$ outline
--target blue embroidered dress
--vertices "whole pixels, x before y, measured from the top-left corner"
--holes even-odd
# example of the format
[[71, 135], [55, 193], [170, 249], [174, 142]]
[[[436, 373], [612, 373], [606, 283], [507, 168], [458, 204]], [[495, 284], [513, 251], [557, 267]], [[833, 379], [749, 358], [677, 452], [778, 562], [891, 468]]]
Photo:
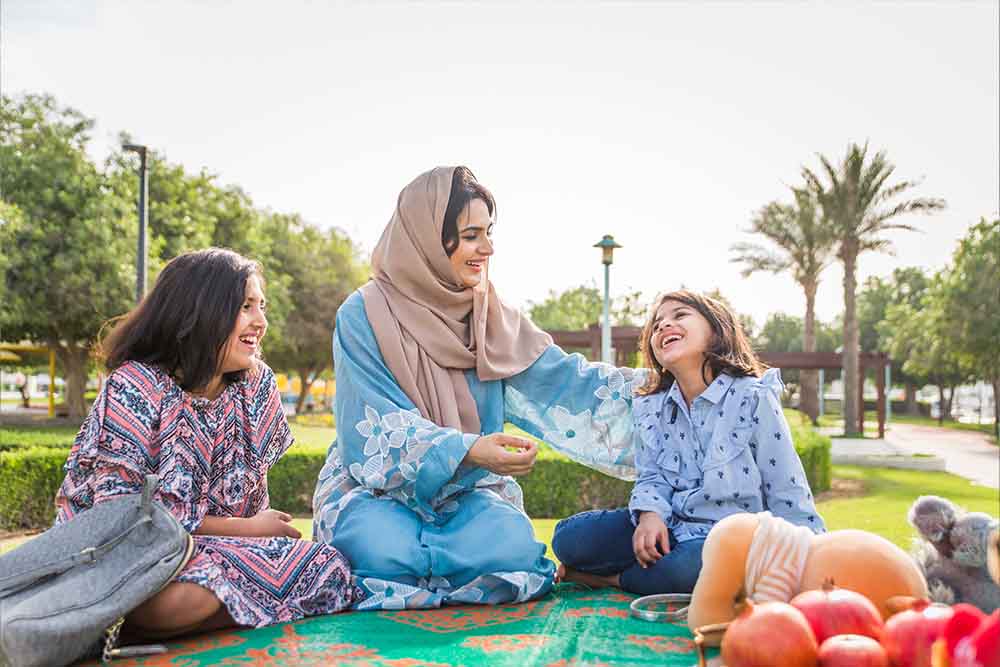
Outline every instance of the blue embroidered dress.
[[761, 378], [720, 376], [688, 406], [676, 382], [666, 391], [635, 398], [633, 410], [641, 445], [637, 457], [638, 478], [629, 505], [635, 523], [639, 511], [657, 511], [677, 541], [704, 538], [715, 523], [732, 513], [768, 511], [795, 524], [805, 526], [817, 533], [826, 531], [822, 519], [816, 509], [807, 480], [782, 411], [780, 396], [783, 386], [778, 369], [768, 369]]
[[423, 419], [384, 363], [359, 292], [355, 292], [338, 311], [333, 348], [338, 385], [335, 403], [337, 439], [320, 474], [314, 497], [314, 539], [340, 548], [351, 561], [356, 580], [368, 597], [355, 605], [359, 609], [429, 608], [447, 604], [520, 602], [546, 595], [552, 585], [554, 564], [544, 557], [545, 546], [534, 540], [532, 527], [523, 510], [521, 489], [513, 479], [461, 463], [469, 449], [481, 435], [500, 432], [507, 421], [544, 440], [574, 460], [620, 478], [634, 479], [632, 394], [645, 378], [644, 372], [587, 362], [581, 355], [568, 355], [553, 344], [526, 370], [505, 380], [480, 382], [472, 369], [465, 374], [480, 417], [482, 433], [463, 433]]

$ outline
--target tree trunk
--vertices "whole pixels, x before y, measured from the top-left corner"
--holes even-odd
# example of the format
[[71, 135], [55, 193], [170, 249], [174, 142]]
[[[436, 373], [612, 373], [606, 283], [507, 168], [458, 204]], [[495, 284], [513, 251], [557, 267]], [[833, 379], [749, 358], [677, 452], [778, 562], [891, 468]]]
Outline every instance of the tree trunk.
[[919, 415], [919, 409], [917, 405], [917, 386], [911, 383], [907, 383], [904, 385], [905, 395], [905, 404], [904, 413], [910, 415]]
[[[815, 426], [818, 422], [818, 370], [800, 370], [800, 409], [809, 416]], [[815, 326], [815, 314], [814, 310], [817, 287], [816, 283], [807, 283], [803, 285], [806, 297], [806, 310], [804, 322], [803, 345], [803, 350], [807, 353], [815, 352], [816, 345]]]
[[75, 421], [82, 421], [88, 412], [84, 396], [86, 387], [87, 371], [87, 364], [89, 357], [89, 347], [81, 346], [71, 342], [63, 344], [51, 340], [49, 345], [53, 346], [62, 365], [66, 378], [65, 402], [68, 410], [68, 417]]
[[843, 283], [845, 308], [844, 321], [843, 360], [844, 374], [843, 380], [844, 392], [843, 408], [845, 433], [849, 435], [857, 435], [859, 422], [859, 399], [858, 392], [859, 370], [859, 329], [856, 311], [856, 271], [857, 253], [856, 249], [846, 248], [843, 255], [844, 273]]
[[949, 387], [949, 391], [946, 404], [946, 409], [944, 415], [945, 420], [952, 421], [953, 404], [957, 387], [953, 385]]
[[943, 425], [945, 410], [945, 398], [944, 385], [938, 384], [937, 386], [939, 390], [939, 410], [938, 408], [939, 415], [938, 419], [939, 425]]
[[316, 379], [316, 375], [311, 367], [296, 369], [300, 378], [300, 393], [297, 400], [295, 410], [297, 415], [301, 414], [310, 390]]
[[994, 437], [1000, 442], [1000, 376], [996, 376], [992, 378], [991, 382], [993, 389], [994, 417]]

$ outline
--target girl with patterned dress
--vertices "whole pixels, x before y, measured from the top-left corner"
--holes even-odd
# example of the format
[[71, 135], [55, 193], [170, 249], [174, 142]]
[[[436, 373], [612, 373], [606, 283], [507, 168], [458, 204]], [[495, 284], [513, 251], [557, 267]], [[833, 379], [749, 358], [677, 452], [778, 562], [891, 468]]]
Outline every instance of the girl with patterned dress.
[[405, 188], [372, 257], [372, 280], [348, 298], [338, 312], [332, 345], [338, 385], [335, 401], [337, 439], [321, 472], [314, 498], [314, 537], [335, 546], [351, 559], [356, 581], [366, 596], [355, 605], [360, 609], [428, 608], [446, 604], [523, 602], [548, 593], [556, 567], [546, 557], [523, 510], [521, 489], [511, 476], [529, 473], [538, 449], [535, 442], [503, 433], [506, 421], [546, 441], [575, 460], [621, 478], [633, 476], [632, 388], [644, 375], [566, 354], [519, 312], [501, 302], [487, 276], [495, 217], [494, 197], [462, 166], [425, 172]]
[[825, 532], [781, 407], [782, 384], [778, 369], [765, 370], [752, 350], [738, 320], [724, 303], [683, 289], [659, 297], [643, 330], [643, 354], [652, 373], [650, 383], [639, 389], [632, 408], [639, 441], [636, 464], [639, 473], [627, 509], [583, 512], [558, 523], [553, 538], [553, 550], [562, 563], [560, 577], [597, 587], [613, 586], [638, 594], [691, 593], [701, 569], [703, 542], [714, 524], [732, 513], [766, 511], [818, 533]]
[[175, 580], [126, 617], [126, 629], [139, 636], [167, 636], [234, 625], [257, 627], [345, 609], [354, 599], [349, 563], [334, 547], [300, 540], [288, 514], [269, 507], [267, 471], [293, 443], [272, 372], [258, 357], [267, 326], [261, 269], [257, 264], [227, 250], [213, 249], [179, 255], [164, 268], [150, 294], [116, 327], [102, 346], [109, 374], [74, 443], [65, 466], [66, 476], [56, 497], [58, 523], [116, 495], [140, 493], [147, 473], [160, 476], [156, 497], [194, 537], [194, 554]]

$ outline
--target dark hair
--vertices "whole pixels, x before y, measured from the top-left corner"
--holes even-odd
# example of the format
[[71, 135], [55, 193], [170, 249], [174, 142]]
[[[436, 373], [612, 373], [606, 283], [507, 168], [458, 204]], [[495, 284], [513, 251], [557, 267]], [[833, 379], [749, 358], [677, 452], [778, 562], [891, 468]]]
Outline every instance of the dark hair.
[[[641, 346], [645, 367], [653, 370], [653, 378], [637, 392], [641, 394], [649, 394], [668, 389], [675, 379], [672, 374], [660, 366], [653, 353], [652, 338], [657, 311], [665, 301], [676, 301], [691, 307], [703, 316], [709, 324], [712, 332], [702, 367], [702, 378], [708, 385], [721, 373], [725, 372], [735, 377], [760, 377], [766, 367], [756, 356], [741, 324], [727, 305], [720, 301], [688, 290], [679, 290], [659, 296], [651, 309], [642, 333]], [[712, 376], [706, 377], [706, 367], [710, 370]]]
[[[244, 301], [247, 281], [253, 274], [263, 280], [260, 264], [227, 249], [211, 248], [183, 254], [173, 259], [164, 267], [151, 291], [137, 307], [121, 318], [99, 347], [109, 373], [130, 360], [157, 366], [172, 376], [182, 388], [189, 391], [207, 386], [222, 364], [223, 349], [232, 332]], [[231, 383], [244, 379], [246, 370], [224, 374], [224, 382]]]
[[444, 217], [442, 229], [442, 244], [449, 258], [459, 246], [457, 219], [459, 215], [469, 204], [473, 199], [480, 199], [486, 204], [490, 216], [493, 217], [496, 206], [494, 198], [487, 188], [479, 183], [470, 169], [464, 166], [459, 166], [454, 169], [448, 203]]

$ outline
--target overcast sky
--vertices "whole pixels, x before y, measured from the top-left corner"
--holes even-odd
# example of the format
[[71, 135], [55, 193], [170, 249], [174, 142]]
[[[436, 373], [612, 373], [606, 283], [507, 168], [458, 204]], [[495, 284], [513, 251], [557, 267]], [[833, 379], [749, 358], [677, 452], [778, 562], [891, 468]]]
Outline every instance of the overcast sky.
[[[446, 3], [193, 2], [2, 0], [2, 92], [46, 92], [97, 120], [93, 153], [100, 160], [123, 129], [193, 172], [203, 167], [244, 188], [258, 206], [301, 214], [314, 224], [340, 227], [369, 252], [389, 218], [399, 190], [419, 172], [440, 164], [467, 164], [494, 193], [499, 203], [498, 248], [491, 275], [501, 295], [518, 306], [543, 299], [549, 290], [602, 281], [599, 251], [590, 247], [608, 232], [621, 244], [612, 271], [612, 293], [641, 288], [647, 296], [683, 285], [700, 289], [719, 288], [742, 311], [761, 321], [773, 310], [801, 314], [805, 300], [789, 275], [741, 278], [728, 246], [751, 238], [743, 232], [755, 210], [773, 199], [786, 199], [802, 165], [817, 166], [816, 152], [838, 159], [852, 140], [886, 150], [899, 178], [923, 180], [915, 194], [947, 199], [946, 212], [910, 220], [925, 231], [895, 234], [897, 256], [871, 255], [862, 257], [859, 276], [886, 275], [896, 266], [942, 267], [969, 225], [999, 210], [998, 2], [840, 3]], [[816, 304], [820, 318], [829, 319], [842, 310], [841, 271], [826, 272]]]

